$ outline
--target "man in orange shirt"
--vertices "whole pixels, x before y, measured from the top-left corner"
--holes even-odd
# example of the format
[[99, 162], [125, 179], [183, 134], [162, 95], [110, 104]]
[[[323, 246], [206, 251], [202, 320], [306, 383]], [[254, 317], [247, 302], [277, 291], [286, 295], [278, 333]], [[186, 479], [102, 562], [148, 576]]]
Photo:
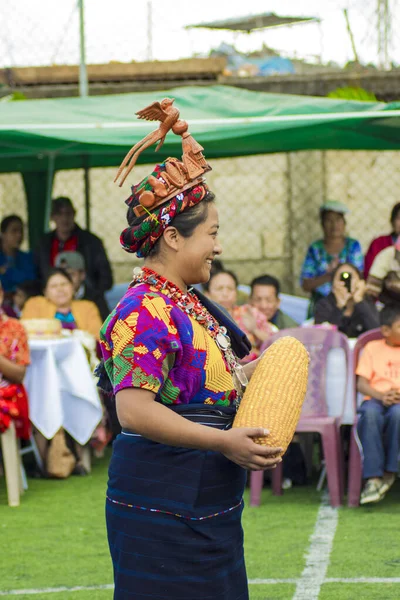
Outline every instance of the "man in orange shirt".
[[364, 504], [380, 501], [394, 483], [398, 469], [398, 461], [400, 450], [400, 306], [386, 305], [380, 313], [380, 322], [383, 339], [370, 342], [366, 346], [361, 356], [356, 372], [358, 376], [357, 389], [364, 394], [365, 398], [359, 410], [358, 433], [363, 450], [364, 459], [363, 464], [363, 476], [366, 481], [359, 504]]

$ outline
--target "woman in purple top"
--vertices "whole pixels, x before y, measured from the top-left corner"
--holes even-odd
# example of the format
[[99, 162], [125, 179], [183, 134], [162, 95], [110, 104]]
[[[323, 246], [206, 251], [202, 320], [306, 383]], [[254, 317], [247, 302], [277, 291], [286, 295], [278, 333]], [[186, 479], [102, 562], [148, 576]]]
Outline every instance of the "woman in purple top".
[[[101, 379], [109, 381], [116, 396], [116, 407], [123, 432], [115, 439], [109, 471], [106, 510], [108, 538], [114, 570], [114, 600], [162, 599], [168, 600], [248, 600], [241, 520], [246, 469], [267, 469], [280, 462], [273, 456], [278, 449], [262, 447], [253, 441], [253, 437], [267, 434], [263, 428], [230, 428], [243, 387], [255, 368], [255, 361], [241, 368], [234, 350], [242, 356], [250, 350], [246, 339], [241, 341], [241, 333], [228, 317], [191, 288], [195, 284], [208, 282], [213, 260], [222, 252], [218, 237], [218, 214], [213, 195], [207, 187], [202, 174], [209, 169], [196, 142], [185, 137], [183, 162], [171, 158], [156, 167], [150, 175], [132, 189], [132, 195], [128, 200], [128, 227], [121, 235], [122, 248], [145, 259], [143, 268], [137, 269], [130, 288], [100, 330], [104, 367]], [[161, 108], [155, 101], [152, 114]]]

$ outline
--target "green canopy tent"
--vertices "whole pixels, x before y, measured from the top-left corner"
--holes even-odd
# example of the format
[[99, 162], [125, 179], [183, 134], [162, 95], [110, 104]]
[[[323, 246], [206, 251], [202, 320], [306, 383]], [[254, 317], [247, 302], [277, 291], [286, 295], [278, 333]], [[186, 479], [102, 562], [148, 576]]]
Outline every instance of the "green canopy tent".
[[[86, 168], [118, 165], [128, 149], [158, 125], [135, 119], [135, 112], [163, 96], [174, 97], [183, 117], [190, 122], [190, 130], [200, 144], [205, 145], [207, 158], [213, 158], [315, 149], [388, 150], [400, 149], [400, 103], [371, 103], [299, 96], [267, 94], [223, 86], [177, 88], [163, 92], [140, 93], [108, 96], [1, 103], [0, 118], [0, 172], [22, 172], [27, 196], [31, 245], [45, 228], [54, 172], [60, 169]], [[169, 133], [158, 159], [181, 154], [180, 138]], [[140, 162], [153, 162], [156, 156], [152, 147], [141, 155]]]

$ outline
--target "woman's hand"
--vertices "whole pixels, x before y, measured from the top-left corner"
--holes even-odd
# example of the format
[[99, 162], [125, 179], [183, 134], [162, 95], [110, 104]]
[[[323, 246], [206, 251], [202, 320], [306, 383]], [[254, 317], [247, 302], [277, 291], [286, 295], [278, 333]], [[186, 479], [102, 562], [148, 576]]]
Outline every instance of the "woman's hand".
[[254, 334], [257, 328], [257, 324], [256, 319], [250, 306], [248, 306], [244, 312], [243, 310], [242, 319], [243, 323], [248, 332]]
[[357, 304], [363, 301], [366, 289], [366, 283], [365, 281], [360, 279], [356, 284], [355, 287], [353, 294], [353, 299], [355, 304]]
[[252, 438], [266, 437], [268, 434], [267, 430], [260, 428], [234, 428], [223, 432], [223, 436], [220, 451], [231, 461], [246, 469], [255, 470], [263, 470], [273, 468], [283, 459], [278, 454], [282, 453], [283, 448], [277, 448], [262, 446], [254, 442]]
[[337, 306], [339, 309], [343, 309], [347, 304], [351, 297], [351, 293], [346, 289], [344, 282], [340, 281], [337, 281], [333, 284], [332, 291], [335, 297]]

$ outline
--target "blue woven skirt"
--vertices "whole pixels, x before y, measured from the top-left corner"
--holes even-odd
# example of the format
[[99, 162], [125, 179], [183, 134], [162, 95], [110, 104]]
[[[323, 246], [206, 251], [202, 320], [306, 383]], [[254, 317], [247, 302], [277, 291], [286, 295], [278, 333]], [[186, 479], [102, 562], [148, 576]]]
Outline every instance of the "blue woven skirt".
[[[106, 516], [109, 546], [113, 563], [115, 588], [114, 600], [249, 600], [244, 558], [241, 519], [246, 472], [219, 453], [173, 447], [153, 442], [124, 429], [114, 442], [112, 459], [110, 464], [106, 506]], [[234, 415], [234, 408], [215, 409], [178, 406], [171, 409], [194, 421], [222, 429], [230, 428]]]

